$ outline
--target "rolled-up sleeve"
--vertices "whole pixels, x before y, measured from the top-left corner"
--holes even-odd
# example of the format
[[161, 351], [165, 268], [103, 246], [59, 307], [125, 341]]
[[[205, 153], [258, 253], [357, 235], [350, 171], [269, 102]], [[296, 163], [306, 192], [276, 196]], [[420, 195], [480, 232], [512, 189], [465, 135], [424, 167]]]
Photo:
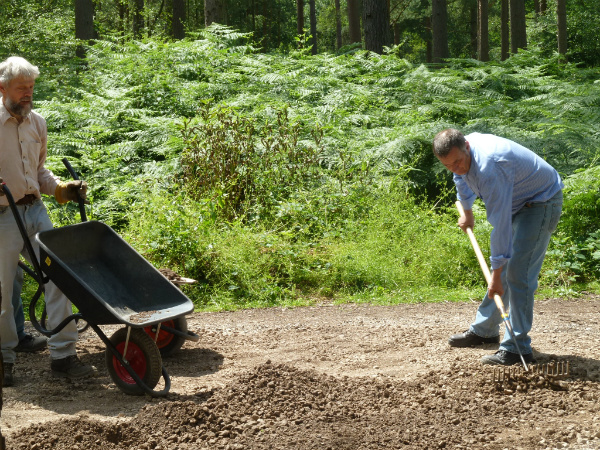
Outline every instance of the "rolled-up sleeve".
[[462, 176], [454, 174], [454, 180], [457, 190], [457, 197], [460, 202], [465, 210], [471, 210], [474, 203], [477, 197], [476, 195], [469, 187], [462, 177]]

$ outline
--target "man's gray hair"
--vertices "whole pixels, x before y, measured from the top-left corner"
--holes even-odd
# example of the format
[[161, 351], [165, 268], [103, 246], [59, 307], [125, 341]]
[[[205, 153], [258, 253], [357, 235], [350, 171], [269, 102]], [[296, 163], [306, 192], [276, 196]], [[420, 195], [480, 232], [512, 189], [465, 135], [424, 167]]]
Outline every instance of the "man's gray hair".
[[22, 78], [35, 80], [40, 74], [38, 67], [33, 65], [23, 58], [17, 56], [13, 56], [8, 58], [0, 64], [0, 83], [7, 84], [16, 78]]
[[459, 130], [453, 129], [445, 129], [436, 135], [433, 141], [433, 152], [436, 157], [446, 157], [455, 146], [461, 151], [466, 152], [466, 140], [463, 134]]

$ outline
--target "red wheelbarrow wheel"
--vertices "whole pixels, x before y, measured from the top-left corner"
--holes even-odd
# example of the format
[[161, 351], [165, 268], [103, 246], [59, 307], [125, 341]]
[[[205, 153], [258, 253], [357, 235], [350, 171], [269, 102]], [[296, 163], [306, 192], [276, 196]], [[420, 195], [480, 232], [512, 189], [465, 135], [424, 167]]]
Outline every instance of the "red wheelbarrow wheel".
[[188, 329], [187, 320], [183, 317], [173, 319], [163, 322], [156, 338], [156, 333], [157, 325], [152, 325], [144, 328], [144, 331], [149, 335], [151, 339], [156, 341], [156, 345], [163, 357], [169, 356], [181, 348], [185, 341], [185, 337], [179, 336], [164, 330], [162, 327], [166, 326], [185, 334], [187, 334]]
[[[162, 370], [162, 360], [160, 352], [152, 339], [141, 328], [133, 328], [130, 333], [129, 342], [127, 346], [127, 353], [124, 358], [139, 377], [146, 385], [149, 389], [153, 389], [157, 384], [161, 376]], [[143, 395], [145, 392], [136, 382], [119, 360], [115, 357], [108, 347], [105, 353], [107, 367], [110, 375], [115, 384], [124, 392], [131, 395]], [[121, 328], [112, 335], [110, 340], [122, 356], [124, 350], [127, 337], [127, 328]]]

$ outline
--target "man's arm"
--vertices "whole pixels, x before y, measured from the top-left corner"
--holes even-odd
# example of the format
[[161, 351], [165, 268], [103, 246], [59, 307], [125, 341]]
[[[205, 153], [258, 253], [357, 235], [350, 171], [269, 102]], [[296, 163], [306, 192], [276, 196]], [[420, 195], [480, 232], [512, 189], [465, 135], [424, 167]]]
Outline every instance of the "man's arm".
[[493, 299], [494, 294], [498, 294], [501, 298], [504, 294], [504, 292], [501, 280], [501, 276], [504, 265], [498, 268], [491, 271], [491, 281], [488, 285], [488, 297]]
[[474, 217], [472, 209], [467, 209], [469, 210], [464, 210], [464, 215], [461, 215], [458, 220], [458, 225], [465, 233], [467, 232], [467, 228], [469, 228], [473, 229], [474, 227]]

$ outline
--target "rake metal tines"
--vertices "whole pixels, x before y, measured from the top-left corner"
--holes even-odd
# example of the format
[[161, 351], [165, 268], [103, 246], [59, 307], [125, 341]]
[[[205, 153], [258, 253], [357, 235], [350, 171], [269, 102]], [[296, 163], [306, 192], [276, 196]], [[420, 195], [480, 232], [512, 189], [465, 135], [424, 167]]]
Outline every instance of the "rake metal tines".
[[504, 367], [494, 368], [493, 375], [493, 383], [502, 383], [520, 380], [528, 376], [534, 376], [547, 378], [555, 380], [566, 378], [570, 375], [570, 367], [568, 361], [552, 361], [548, 363], [531, 365], [526, 372], [523, 367], [517, 366]]

